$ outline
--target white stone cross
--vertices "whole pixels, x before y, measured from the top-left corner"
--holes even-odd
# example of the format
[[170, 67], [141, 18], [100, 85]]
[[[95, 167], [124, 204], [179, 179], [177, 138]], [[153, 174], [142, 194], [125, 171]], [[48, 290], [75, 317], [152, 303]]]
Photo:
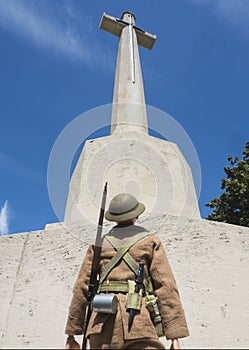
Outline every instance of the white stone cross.
[[130, 12], [124, 12], [120, 20], [119, 19], [104, 13], [101, 20], [99, 28], [120, 37], [116, 70], [113, 101], [112, 122], [112, 128], [111, 133], [118, 133], [128, 131], [147, 132], [148, 129], [142, 75], [139, 56], [138, 45], [142, 46], [150, 50], [152, 49], [156, 40], [156, 36], [146, 32], [135, 25], [135, 16]]
[[[152, 49], [156, 40], [156, 35], [151, 34], [135, 26], [135, 15], [130, 12], [124, 12], [122, 15], [122, 19], [119, 19], [104, 13], [101, 20], [99, 28], [118, 36], [120, 36], [123, 28], [130, 24], [130, 17], [137, 36], [138, 44], [150, 50]], [[126, 20], [128, 17], [128, 21]]]
[[117, 36], [121, 36], [122, 31], [125, 27], [129, 27], [130, 51], [131, 60], [132, 82], [135, 83], [135, 69], [134, 46], [134, 29], [136, 36], [137, 40], [137, 44], [142, 46], [150, 50], [152, 49], [156, 40], [156, 36], [146, 32], [142, 29], [135, 26], [135, 15], [130, 12], [124, 12], [122, 15], [122, 20], [111, 16], [104, 13], [101, 20], [100, 25], [100, 29], [103, 29]]

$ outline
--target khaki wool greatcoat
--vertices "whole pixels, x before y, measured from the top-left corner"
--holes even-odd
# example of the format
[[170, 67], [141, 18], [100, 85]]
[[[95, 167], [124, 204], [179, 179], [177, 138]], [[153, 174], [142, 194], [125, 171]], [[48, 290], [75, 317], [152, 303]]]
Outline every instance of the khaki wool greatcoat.
[[[129, 253], [138, 264], [141, 260], [144, 264], [144, 277], [147, 278], [150, 276], [152, 280], [155, 294], [158, 298], [158, 302], [163, 324], [164, 333], [167, 339], [183, 338], [189, 335], [188, 329], [175, 280], [166, 256], [164, 248], [159, 238], [155, 235], [148, 232], [147, 236], [141, 239], [129, 249]], [[121, 338], [125, 340], [141, 339], [145, 338], [154, 339], [158, 338], [148, 311], [145, 307], [143, 299], [141, 309], [139, 313], [135, 315], [134, 321], [130, 332], [128, 332], [128, 322], [129, 312], [125, 309], [126, 299], [126, 294], [122, 293], [117, 293], [119, 301], [117, 315], [98, 313], [93, 312], [90, 321], [87, 331], [88, 336], [100, 334], [104, 342], [114, 343], [119, 342]], [[87, 294], [93, 255], [93, 245], [90, 245], [86, 254], [73, 290], [73, 296], [69, 310], [65, 333], [69, 335], [81, 335], [83, 332], [83, 328], [87, 303]], [[136, 276], [123, 259], [112, 270], [106, 278], [111, 281], [120, 281], [135, 280]], [[146, 230], [140, 226], [131, 225], [124, 227], [115, 227], [107, 234], [118, 238], [123, 245], [126, 240], [139, 233]], [[106, 265], [117, 252], [105, 238], [102, 247], [100, 268], [102, 272]]]

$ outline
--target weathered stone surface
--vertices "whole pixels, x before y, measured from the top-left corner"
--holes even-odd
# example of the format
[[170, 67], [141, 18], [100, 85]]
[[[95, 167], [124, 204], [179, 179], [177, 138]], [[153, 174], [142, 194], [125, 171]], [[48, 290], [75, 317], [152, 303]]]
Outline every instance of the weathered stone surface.
[[[247, 348], [249, 344], [248, 336], [249, 320], [248, 278], [249, 272], [249, 229], [237, 226], [194, 219], [187, 221], [178, 217], [160, 216], [155, 216], [140, 222], [140, 224], [157, 232], [164, 244], [171, 265], [175, 275], [190, 328], [191, 336], [181, 340], [182, 347], [195, 348]], [[69, 226], [59, 223], [51, 225], [50, 229], [14, 235], [0, 238], [1, 248], [1, 300], [0, 304], [1, 316], [1, 348], [62, 348], [65, 342], [64, 329], [73, 286], [88, 243], [94, 240], [96, 229], [87, 222], [79, 222]], [[103, 232], [107, 232], [111, 225], [106, 223]]]
[[1, 237], [1, 253], [0, 257], [1, 261], [0, 268], [0, 277], [1, 275], [0, 284], [0, 316], [0, 327], [1, 335], [5, 333], [8, 322], [9, 316], [9, 306], [12, 302], [16, 289], [16, 279], [20, 268], [20, 264], [22, 260], [24, 247], [27, 239], [27, 234], [18, 234], [20, 235]]
[[126, 191], [136, 195], [138, 199], [146, 205], [146, 215], [157, 214], [164, 214], [192, 217], [200, 217], [199, 209], [194, 185], [190, 168], [176, 144], [147, 135], [133, 132], [122, 134], [117, 134], [88, 141], [85, 145], [71, 179], [65, 216], [65, 221], [69, 223], [86, 218], [93, 222], [98, 214], [99, 198], [101, 198], [103, 183], [108, 182], [108, 199], [120, 192]]

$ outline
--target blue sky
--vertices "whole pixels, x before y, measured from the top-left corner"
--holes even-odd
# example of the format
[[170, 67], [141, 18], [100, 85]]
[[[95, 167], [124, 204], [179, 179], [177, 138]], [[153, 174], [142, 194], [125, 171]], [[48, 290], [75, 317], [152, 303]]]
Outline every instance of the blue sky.
[[47, 188], [47, 164], [52, 147], [59, 134], [68, 123], [83, 112], [112, 102], [113, 87], [118, 38], [97, 29], [103, 11], [119, 18], [124, 10], [135, 12], [137, 26], [157, 35], [157, 41], [152, 51], [141, 48], [140, 52], [147, 104], [160, 108], [170, 114], [185, 130], [191, 139], [199, 156], [202, 172], [202, 187], [199, 202], [202, 218], [211, 211], [204, 205], [221, 193], [220, 186], [224, 166], [228, 165], [227, 155], [241, 156], [245, 144], [249, 139], [249, 5], [249, 0], [122, 0], [116, 1], [98, 0], [0, 0], [0, 95], [1, 109], [0, 144], [0, 226], [2, 233], [12, 233], [42, 229], [46, 223], [57, 221], [49, 200]]

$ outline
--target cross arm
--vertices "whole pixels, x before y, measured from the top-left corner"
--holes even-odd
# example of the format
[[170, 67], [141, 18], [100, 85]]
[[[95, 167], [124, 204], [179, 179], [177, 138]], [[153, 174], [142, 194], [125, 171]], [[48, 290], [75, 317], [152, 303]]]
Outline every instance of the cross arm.
[[155, 43], [157, 37], [156, 36], [156, 35], [151, 34], [147, 32], [143, 31], [140, 29], [136, 27], [134, 27], [136, 32], [137, 36], [138, 45], [142, 46], [150, 50], [152, 49]]
[[[125, 27], [130, 24], [105, 13], [102, 16], [99, 27], [99, 29], [102, 29], [117, 36], [120, 36], [122, 31], [124, 27]], [[151, 34], [139, 28], [134, 25], [133, 27], [135, 30], [137, 37], [137, 39], [138, 45], [142, 46], [150, 50], [152, 49], [156, 40], [156, 35]]]

